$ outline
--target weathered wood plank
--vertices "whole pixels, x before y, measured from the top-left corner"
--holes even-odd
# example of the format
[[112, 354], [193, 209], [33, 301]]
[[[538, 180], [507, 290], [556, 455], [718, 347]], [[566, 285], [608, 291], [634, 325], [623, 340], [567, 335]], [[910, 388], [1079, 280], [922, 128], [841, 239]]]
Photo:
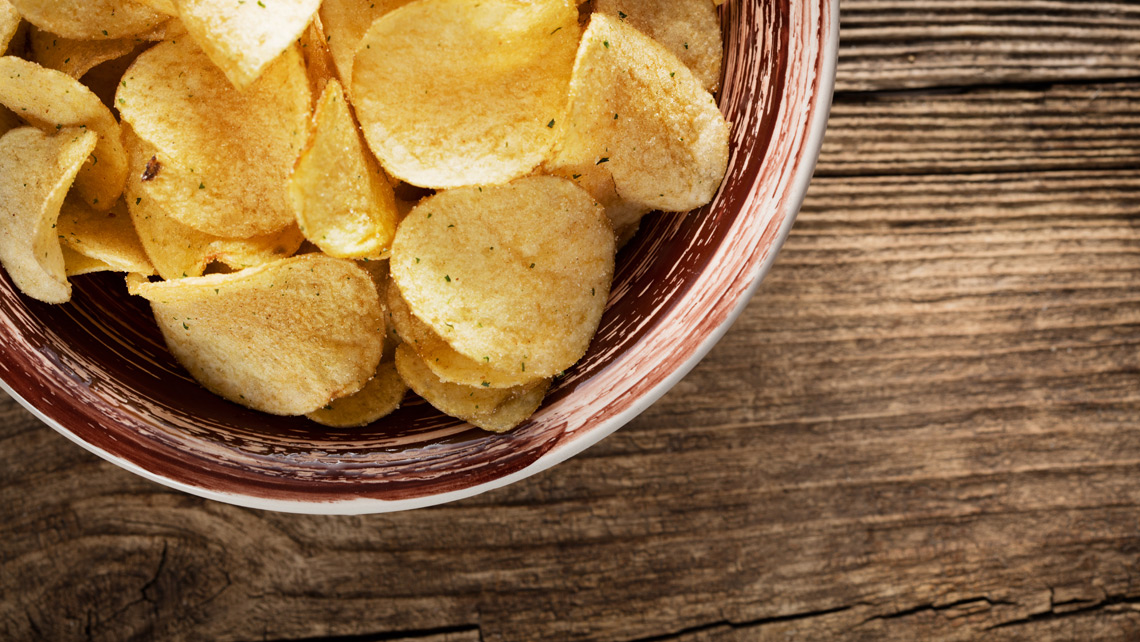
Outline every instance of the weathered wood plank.
[[1140, 117], [1135, 106], [1140, 103], [1140, 82], [1098, 85], [1056, 86], [1041, 90], [990, 90], [943, 94], [866, 95], [840, 100], [834, 105], [829, 130], [816, 176], [857, 175], [910, 175], [1108, 169], [1129, 170], [1140, 166]]
[[843, 0], [840, 5], [842, 29], [837, 88], [841, 91], [868, 91], [894, 89], [965, 86], [1129, 78], [1140, 76], [1140, 10], [1136, 3], [1070, 0]]

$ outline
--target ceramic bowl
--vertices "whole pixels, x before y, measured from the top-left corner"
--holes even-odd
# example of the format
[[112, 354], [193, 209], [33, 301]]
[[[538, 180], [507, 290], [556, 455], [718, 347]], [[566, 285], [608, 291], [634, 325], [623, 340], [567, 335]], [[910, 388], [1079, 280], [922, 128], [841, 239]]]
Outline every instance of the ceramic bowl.
[[405, 510], [460, 499], [517, 481], [563, 461], [608, 436], [655, 401], [697, 364], [729, 327], [769, 269], [800, 208], [820, 147], [832, 95], [839, 25], [837, 0], [729, 0], [721, 9], [725, 37], [725, 80], [718, 101], [732, 126], [731, 155], [727, 176], [714, 202], [688, 215], [653, 215], [619, 256], [615, 285], [598, 334], [586, 358], [556, 383], [546, 403], [532, 419], [508, 434], [492, 435], [442, 416], [412, 397], [399, 412], [364, 429], [327, 429], [300, 418], [281, 418], [250, 411], [225, 401], [199, 387], [170, 357], [143, 301], [126, 295], [121, 274], [75, 278], [73, 302], [63, 306], [42, 305], [16, 293], [6, 275], [0, 277], [0, 379], [9, 393], [54, 429], [95, 454], [149, 479], [200, 496], [244, 506], [289, 512], [349, 514]]

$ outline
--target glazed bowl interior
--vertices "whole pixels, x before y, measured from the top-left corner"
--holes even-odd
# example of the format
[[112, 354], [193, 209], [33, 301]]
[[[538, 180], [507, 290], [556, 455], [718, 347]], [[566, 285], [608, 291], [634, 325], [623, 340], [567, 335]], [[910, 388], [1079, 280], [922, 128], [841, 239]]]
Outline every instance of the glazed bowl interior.
[[650, 215], [635, 238], [619, 255], [615, 285], [598, 333], [586, 358], [556, 382], [546, 403], [532, 419], [508, 434], [492, 435], [441, 415], [410, 394], [400, 411], [364, 429], [330, 429], [301, 418], [282, 418], [251, 411], [218, 398], [197, 385], [169, 355], [145, 302], [127, 295], [122, 275], [93, 275], [74, 279], [74, 300], [63, 306], [44, 305], [17, 294], [6, 274], [0, 277], [0, 379], [11, 394], [62, 434], [106, 459], [163, 484], [214, 499], [254, 507], [297, 512], [360, 513], [408, 509], [466, 497], [511, 482], [554, 465], [593, 444], [643, 410], [690, 370], [732, 323], [770, 265], [798, 210], [818, 153], [831, 96], [836, 50], [837, 8], [832, 1], [732, 0], [720, 8], [725, 37], [725, 81], [717, 100], [732, 126], [732, 150], [727, 177], [714, 202], [689, 215]]

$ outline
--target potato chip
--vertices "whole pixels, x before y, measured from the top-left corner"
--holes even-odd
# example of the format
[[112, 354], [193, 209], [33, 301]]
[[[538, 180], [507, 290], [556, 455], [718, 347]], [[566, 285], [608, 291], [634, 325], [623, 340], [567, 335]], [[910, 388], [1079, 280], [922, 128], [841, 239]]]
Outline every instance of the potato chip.
[[320, 5], [320, 0], [262, 0], [239, 2], [232, 0], [176, 0], [180, 17], [192, 37], [235, 87], [244, 88], [253, 83], [271, 63], [299, 39]]
[[126, 56], [141, 44], [135, 38], [92, 40], [72, 40], [32, 27], [29, 40], [31, 48], [32, 59], [44, 67], [62, 72], [73, 78], [80, 78], [98, 64]]
[[387, 13], [407, 4], [412, 0], [324, 0], [321, 5], [319, 15], [325, 31], [327, 45], [333, 59], [340, 78], [347, 88], [351, 89], [353, 64], [357, 49], [365, 35], [375, 20]]
[[[376, 286], [378, 296], [381, 302], [387, 304], [389, 283], [391, 283], [388, 260], [372, 260], [364, 259], [356, 262], [358, 266], [368, 272]], [[384, 355], [384, 360], [392, 360], [396, 346], [400, 341], [399, 336], [394, 327], [391, 316], [389, 312], [385, 316], [387, 334]]]
[[147, 48], [147, 43], [143, 45], [124, 56], [100, 63], [87, 72], [81, 77], [80, 82], [89, 88], [116, 115], [118, 111], [115, 96], [125, 73], [140, 53]]
[[391, 269], [394, 280], [413, 313], [459, 353], [503, 372], [520, 371], [536, 377], [549, 377], [575, 364], [584, 354], [596, 330], [609, 293], [614, 267], [614, 233], [602, 210], [586, 192], [569, 181], [555, 177], [541, 176], [521, 179], [502, 186], [449, 190], [424, 200], [401, 222], [392, 248]]
[[116, 271], [113, 267], [106, 263], [97, 259], [86, 256], [75, 251], [63, 244], [61, 251], [63, 258], [66, 276], [71, 277], [100, 272], [105, 272]]
[[388, 360], [380, 363], [373, 378], [357, 393], [334, 400], [323, 408], [305, 415], [312, 421], [330, 427], [346, 428], [366, 426], [390, 414], [398, 409], [407, 391], [407, 386], [397, 371], [394, 361]]
[[564, 136], [547, 170], [578, 181], [601, 201], [605, 196], [590, 187], [607, 184], [603, 175], [611, 176], [617, 193], [624, 202], [653, 210], [683, 212], [704, 205], [715, 196], [728, 165], [728, 126], [712, 98], [682, 63], [666, 49], [622, 21], [603, 14], [594, 14], [582, 40], [571, 87], [571, 105]]
[[127, 37], [145, 32], [165, 21], [170, 17], [131, 0], [9, 0], [18, 12], [29, 22], [39, 28], [67, 38], [92, 40]]
[[421, 0], [388, 13], [375, 22], [362, 41], [353, 66], [352, 97], [370, 147], [391, 175], [418, 186], [438, 188], [501, 183], [529, 173], [547, 157], [557, 137], [556, 123], [565, 113], [567, 91], [579, 34], [576, 6], [568, 0], [545, 0], [527, 3], [510, 0]]
[[80, 254], [105, 264], [112, 270], [130, 273], [153, 274], [154, 270], [137, 235], [125, 203], [121, 199], [109, 212], [97, 212], [75, 197], [68, 197], [63, 204], [57, 224], [57, 233], [64, 246]]
[[334, 79], [329, 82], [322, 96], [314, 119], [315, 125], [306, 150], [301, 154], [288, 186], [298, 223], [306, 237], [328, 255], [343, 258], [383, 258], [390, 247], [399, 218], [392, 187], [364, 146], [340, 84]]
[[486, 388], [510, 388], [531, 383], [540, 377], [519, 368], [506, 371], [499, 371], [492, 367], [489, 360], [474, 360], [457, 352], [429, 327], [411, 313], [410, 309], [394, 283], [390, 282], [385, 290], [388, 311], [389, 323], [399, 337], [423, 358], [438, 379], [444, 382]]
[[66, 277], [64, 260], [55, 228], [63, 201], [78, 172], [97, 145], [97, 134], [69, 127], [52, 136], [35, 128], [25, 127], [10, 131], [0, 139], [0, 262], [16, 286], [29, 297], [48, 303], [64, 303], [70, 299], [71, 289]]
[[722, 62], [722, 39], [719, 20], [715, 6], [710, 0], [596, 0], [596, 10], [629, 24], [664, 46], [688, 67], [706, 90], [714, 92], [719, 88]]
[[153, 283], [133, 279], [128, 281], [131, 293], [148, 299], [171, 352], [203, 386], [228, 399], [251, 408], [278, 415], [301, 415], [320, 409], [333, 400], [361, 391], [380, 363], [384, 334], [383, 312], [370, 277], [349, 261], [311, 254], [237, 272]]
[[176, 0], [134, 0], [139, 4], [145, 5], [158, 12], [171, 16], [178, 16], [178, 10], [176, 4]]
[[212, 262], [219, 261], [235, 269], [256, 266], [289, 257], [300, 247], [304, 239], [295, 223], [278, 232], [242, 239], [225, 238], [207, 234], [183, 225], [176, 220], [150, 195], [143, 188], [143, 176], [152, 172], [158, 176], [164, 170], [157, 161], [154, 148], [138, 138], [129, 127], [124, 127], [124, 141], [130, 153], [131, 165], [130, 177], [126, 192], [126, 201], [139, 238], [158, 274], [165, 279], [201, 276]]
[[75, 126], [90, 129], [98, 135], [98, 145], [75, 179], [75, 187], [87, 203], [99, 210], [109, 210], [121, 194], [126, 180], [127, 160], [121, 141], [120, 127], [114, 116], [98, 97], [76, 80], [65, 74], [13, 56], [0, 57], [0, 102], [33, 124], [48, 132], [53, 132], [65, 127]]
[[445, 414], [464, 420], [478, 427], [495, 432], [504, 432], [513, 428], [531, 416], [541, 403], [549, 386], [549, 380], [540, 380], [527, 386], [504, 389], [497, 389], [467, 386], [443, 382], [438, 379], [419, 355], [404, 343], [398, 347], [396, 353], [396, 365], [400, 375], [408, 386], [431, 405]]
[[265, 72], [259, 81], [242, 91], [235, 90], [192, 42], [182, 40], [161, 43], [140, 55], [120, 83], [116, 100], [124, 121], [129, 123], [137, 136], [155, 147], [164, 171], [146, 182], [145, 191], [160, 201], [169, 214], [184, 225], [215, 236], [245, 238], [273, 233], [294, 224], [295, 218], [287, 196], [288, 177], [308, 135], [311, 98], [302, 59], [296, 47], [289, 48]]
[[313, 20], [303, 34], [299, 42], [310, 85], [310, 91], [315, 100], [319, 100], [328, 82], [337, 77], [335, 66], [328, 44], [328, 40], [319, 16], [314, 16]]
[[21, 17], [16, 10], [8, 0], [0, 0], [0, 51], [6, 51], [19, 30], [21, 22]]

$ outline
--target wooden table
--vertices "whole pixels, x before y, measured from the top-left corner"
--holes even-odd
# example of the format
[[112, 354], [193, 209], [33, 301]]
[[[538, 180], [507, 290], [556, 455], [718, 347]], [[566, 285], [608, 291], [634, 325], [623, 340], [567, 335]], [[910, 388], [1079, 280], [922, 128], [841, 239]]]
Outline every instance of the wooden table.
[[594, 449], [533, 479], [464, 502], [406, 514], [336, 518], [279, 515], [221, 505], [167, 490], [87, 455], [6, 399], [0, 402], [0, 639], [337, 639], [358, 641], [928, 639], [1113, 640], [1140, 634], [1140, 446], [1140, 6], [1133, 3], [1050, 0], [844, 0], [838, 96], [818, 172], [796, 228], [768, 279], [739, 322], [702, 365], [652, 409]]

